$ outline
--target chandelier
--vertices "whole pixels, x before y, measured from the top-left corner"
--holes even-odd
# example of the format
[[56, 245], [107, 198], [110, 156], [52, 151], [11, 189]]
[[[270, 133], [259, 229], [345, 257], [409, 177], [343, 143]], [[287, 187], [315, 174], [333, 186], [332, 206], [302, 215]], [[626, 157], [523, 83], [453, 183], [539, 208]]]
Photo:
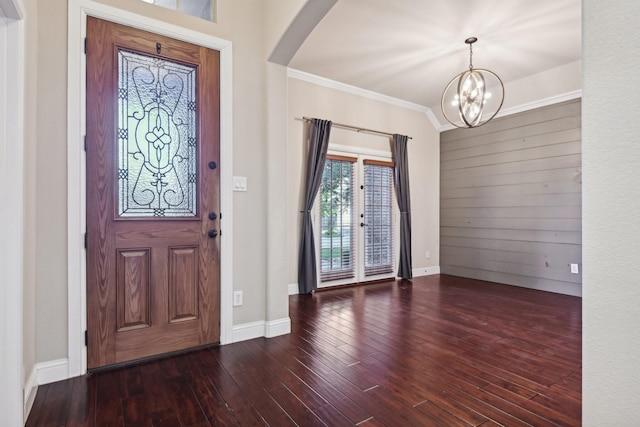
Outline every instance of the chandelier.
[[473, 69], [473, 55], [472, 46], [477, 40], [476, 36], [465, 39], [465, 43], [469, 45], [469, 69], [455, 76], [447, 85], [442, 95], [441, 104], [442, 113], [448, 122], [459, 128], [471, 128], [481, 126], [494, 118], [501, 108], [504, 98], [504, 86], [500, 78], [494, 72], [484, 69]]

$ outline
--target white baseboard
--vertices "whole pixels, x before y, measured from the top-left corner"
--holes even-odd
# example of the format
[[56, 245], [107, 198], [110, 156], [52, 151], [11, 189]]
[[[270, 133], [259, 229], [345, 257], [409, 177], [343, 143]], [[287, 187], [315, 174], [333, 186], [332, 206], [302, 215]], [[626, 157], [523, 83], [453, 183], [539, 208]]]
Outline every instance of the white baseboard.
[[299, 286], [297, 283], [293, 283], [288, 285], [288, 295], [295, 295], [299, 294]]
[[263, 337], [269, 338], [290, 333], [291, 327], [291, 322], [289, 317], [270, 321], [260, 321], [247, 323], [233, 326], [232, 337], [232, 342], [238, 342]]
[[285, 318], [270, 321], [265, 322], [265, 337], [270, 338], [282, 335], [289, 334], [291, 331], [291, 321], [289, 317]]
[[232, 331], [232, 343], [237, 342], [248, 340], [264, 336], [265, 328], [265, 321], [258, 321], [256, 322], [251, 322], [238, 325], [234, 325]]
[[34, 366], [31, 371], [28, 377], [24, 386], [23, 393], [24, 394], [23, 401], [23, 410], [24, 420], [26, 421], [34, 403], [38, 388], [37, 379], [36, 366]]
[[438, 266], [435, 266], [431, 267], [426, 267], [416, 268], [412, 270], [413, 277], [418, 277], [432, 275], [440, 274], [440, 267]]
[[64, 358], [35, 364], [27, 379], [24, 388], [24, 419], [26, 420], [32, 407], [38, 390], [38, 386], [67, 379], [69, 378], [69, 366], [68, 359]]
[[41, 385], [59, 381], [69, 378], [68, 359], [59, 359], [46, 362], [38, 363], [35, 367], [37, 375], [37, 381], [38, 385]]
[[[426, 267], [416, 268], [412, 270], [413, 277], [427, 276], [430, 275], [440, 274], [440, 266], [434, 266], [432, 267]], [[295, 295], [299, 294], [299, 288], [297, 283], [293, 283], [288, 285], [288, 295]]]

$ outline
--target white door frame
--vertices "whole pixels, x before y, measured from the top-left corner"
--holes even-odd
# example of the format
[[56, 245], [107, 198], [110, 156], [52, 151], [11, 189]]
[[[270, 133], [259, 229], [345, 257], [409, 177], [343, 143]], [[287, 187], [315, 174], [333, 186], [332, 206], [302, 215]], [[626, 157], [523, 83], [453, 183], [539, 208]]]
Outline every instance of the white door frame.
[[24, 398], [23, 394], [24, 380], [23, 355], [23, 278], [24, 255], [23, 251], [24, 233], [23, 211], [24, 207], [24, 122], [25, 28], [25, 9], [21, 0], [0, 0], [0, 201], [0, 311], [0, 421], [0, 425], [22, 426], [24, 422]]
[[221, 225], [225, 235], [221, 239], [221, 286], [220, 335], [221, 345], [232, 341], [232, 265], [233, 241], [232, 186], [232, 43], [213, 36], [146, 17], [89, 0], [68, 0], [68, 151], [67, 166], [68, 201], [68, 377], [85, 374], [87, 365], [86, 350], [84, 343], [84, 332], [86, 328], [86, 271], [84, 241], [86, 226], [86, 186], [84, 142], [86, 110], [85, 105], [85, 69], [84, 40], [86, 33], [86, 17], [91, 16], [185, 41], [220, 51], [220, 108], [221, 132], [220, 147], [221, 165], [220, 170], [221, 212], [225, 213]]

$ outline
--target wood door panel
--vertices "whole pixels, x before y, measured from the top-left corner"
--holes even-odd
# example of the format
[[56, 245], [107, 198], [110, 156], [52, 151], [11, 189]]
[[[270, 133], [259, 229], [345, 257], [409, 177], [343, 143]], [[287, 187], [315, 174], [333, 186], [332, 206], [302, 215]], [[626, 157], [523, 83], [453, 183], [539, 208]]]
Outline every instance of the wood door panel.
[[[174, 221], [158, 221], [155, 223], [149, 223], [147, 219], [146, 222], [136, 221], [136, 229], [117, 229], [115, 235], [119, 241], [125, 241], [134, 238], [172, 239], [191, 239], [200, 240], [199, 229], [189, 225], [179, 224]], [[123, 222], [121, 219], [113, 222], [118, 223]], [[194, 221], [195, 225], [201, 221]], [[186, 219], [185, 222], [190, 223]], [[131, 223], [135, 221], [127, 221]]]
[[130, 249], [118, 250], [116, 267], [117, 275], [116, 289], [117, 297], [117, 331], [122, 332], [133, 329], [151, 327], [150, 298], [150, 249]]
[[198, 318], [198, 296], [199, 292], [198, 265], [199, 260], [198, 251], [198, 247], [175, 247], [169, 249], [169, 298], [168, 302], [169, 308], [169, 323], [174, 323]]
[[149, 33], [121, 25], [113, 24], [109, 25], [117, 31], [117, 37], [116, 46], [141, 52], [155, 56], [158, 54], [158, 43], [160, 43], [161, 52], [161, 56], [170, 56], [172, 60], [194, 64], [202, 62], [202, 54], [201, 50], [207, 50], [206, 48], [194, 45], [153, 33]]
[[[208, 230], [219, 229], [217, 221], [208, 219], [210, 212], [220, 213], [219, 168], [209, 169], [208, 162], [220, 163], [219, 82], [219, 52], [180, 41], [88, 17], [87, 24], [87, 321], [88, 340], [87, 363], [89, 369], [219, 342], [220, 332], [220, 261], [218, 239], [208, 238]], [[151, 140], [140, 137], [134, 127], [153, 119], [156, 124], [148, 131], [163, 130], [169, 132], [178, 125], [185, 125], [181, 118], [159, 124], [160, 111], [166, 111], [166, 103], [160, 99], [171, 89], [160, 76], [161, 71], [175, 76], [176, 67], [187, 69], [197, 80], [192, 85], [195, 98], [185, 98], [183, 114], [192, 114], [188, 133], [174, 133], [167, 149], [180, 144], [193, 150], [189, 156], [169, 154], [175, 171], [183, 161], [193, 160], [187, 181], [195, 188], [195, 209], [187, 216], [158, 217], [121, 210], [121, 203], [132, 203], [121, 192], [126, 188], [129, 170], [123, 168], [123, 157], [141, 155], [144, 162], [150, 162]], [[151, 57], [147, 71], [157, 70], [157, 91], [147, 104], [135, 104], [131, 114], [120, 106], [137, 93], [121, 85], [123, 76], [118, 63], [140, 55]], [[164, 185], [165, 170], [149, 170], [154, 180], [134, 181], [156, 186]], [[156, 155], [163, 147], [153, 145]], [[141, 166], [131, 170], [138, 175]]]
[[194, 322], [177, 322], [179, 323], [167, 324], [159, 326], [154, 326], [155, 330], [153, 335], [148, 335], [144, 329], [131, 330], [120, 334], [119, 335], [115, 349], [115, 359], [124, 361], [132, 360], [154, 356], [168, 352], [177, 351], [209, 344], [201, 342], [198, 336], [194, 336], [192, 332]]

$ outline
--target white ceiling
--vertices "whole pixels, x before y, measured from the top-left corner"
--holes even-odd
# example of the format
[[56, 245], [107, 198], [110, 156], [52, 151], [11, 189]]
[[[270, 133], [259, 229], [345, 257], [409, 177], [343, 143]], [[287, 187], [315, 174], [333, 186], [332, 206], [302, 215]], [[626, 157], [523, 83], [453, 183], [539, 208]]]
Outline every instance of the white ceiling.
[[308, 36], [289, 63], [290, 68], [430, 108], [439, 107], [442, 90], [454, 76], [469, 67], [469, 48], [463, 41], [472, 35], [478, 38], [473, 50], [473, 68], [487, 68], [500, 76], [505, 84], [554, 68], [581, 60], [581, 0], [339, 0]]

